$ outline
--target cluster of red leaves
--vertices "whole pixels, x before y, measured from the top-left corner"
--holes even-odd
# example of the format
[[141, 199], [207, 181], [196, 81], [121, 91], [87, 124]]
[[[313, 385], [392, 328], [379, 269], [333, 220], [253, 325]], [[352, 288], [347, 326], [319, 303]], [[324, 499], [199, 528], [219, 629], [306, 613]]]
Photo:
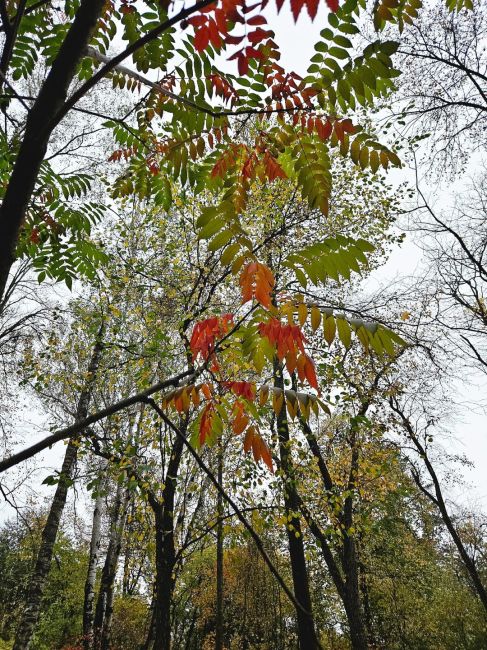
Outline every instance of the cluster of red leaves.
[[199, 442], [200, 446], [204, 445], [207, 438], [211, 435], [213, 423], [213, 419], [216, 413], [215, 408], [213, 402], [208, 402], [205, 406], [202, 413], [200, 421], [199, 430]]
[[[315, 19], [319, 6], [320, 0], [291, 0], [291, 10], [295, 21], [296, 21], [302, 9], [306, 8], [311, 20]], [[339, 4], [338, 0], [325, 0], [328, 7], [332, 12], [336, 12], [339, 8]], [[285, 0], [276, 0], [279, 10], [282, 6]]]
[[242, 302], [245, 303], [255, 297], [258, 302], [268, 309], [272, 307], [272, 292], [275, 282], [274, 276], [269, 268], [265, 265], [258, 262], [251, 262], [242, 269], [239, 281], [242, 292]]
[[211, 177], [214, 178], [219, 177], [223, 178], [231, 167], [235, 165], [238, 158], [245, 152], [249, 150], [248, 146], [241, 143], [231, 143], [230, 145], [217, 160], [211, 172]]
[[244, 452], [252, 450], [255, 462], [259, 462], [262, 459], [272, 473], [274, 471], [273, 466], [271, 452], [255, 426], [250, 424], [250, 420], [248, 416], [245, 412], [245, 406], [242, 401], [238, 400], [234, 403], [233, 413], [234, 417], [232, 423], [232, 428], [235, 434], [240, 435], [245, 432], [244, 443]]
[[261, 335], [267, 337], [270, 343], [276, 347], [278, 359], [283, 360], [290, 351], [294, 351], [297, 355], [298, 351], [304, 353], [304, 344], [306, 340], [302, 331], [298, 325], [283, 324], [280, 320], [273, 318], [267, 322], [259, 324], [259, 331]]
[[231, 167], [235, 167], [238, 161], [240, 164], [240, 175], [243, 180], [250, 179], [257, 177], [264, 181], [266, 179], [272, 182], [278, 178], [287, 178], [286, 174], [277, 160], [264, 142], [262, 137], [258, 137], [253, 148], [249, 147], [248, 145], [232, 143], [229, 146], [216, 161], [210, 175], [214, 178], [219, 177], [223, 179]]
[[197, 51], [201, 52], [211, 43], [213, 47], [218, 48], [225, 42], [230, 44], [235, 42], [228, 32], [231, 25], [237, 23], [245, 23], [245, 19], [239, 11], [239, 9], [245, 10], [245, 0], [222, 0], [222, 2], [215, 2], [201, 9], [198, 14], [189, 18], [186, 22], [195, 28], [195, 35], [194, 44]]
[[[261, 27], [268, 24], [265, 17], [261, 15], [256, 15], [246, 20], [246, 27], [256, 27], [252, 30], [247, 30], [246, 34], [238, 37], [234, 37], [234, 42], [241, 43], [245, 37], [249, 44], [242, 47], [231, 56], [228, 60], [237, 60], [239, 74], [243, 76], [248, 73], [249, 61], [252, 59], [262, 62], [278, 57], [278, 48], [273, 38], [275, 33], [271, 30], [266, 30]], [[255, 5], [249, 8], [251, 11]]]
[[271, 96], [273, 100], [278, 101], [292, 97], [295, 106], [302, 106], [303, 102], [300, 98], [302, 94], [305, 103], [309, 106], [311, 105], [311, 97], [319, 91], [307, 87], [301, 76], [294, 72], [286, 72], [284, 68], [274, 61], [265, 66], [264, 73], [265, 82], [271, 91]]
[[238, 99], [238, 94], [234, 87], [228, 82], [225, 78], [218, 74], [212, 74], [207, 77], [211, 83], [212, 87], [214, 90], [217, 96], [221, 97], [224, 101], [229, 103], [232, 106]]
[[[256, 394], [255, 384], [243, 381], [239, 382], [228, 381], [230, 382], [222, 382], [222, 387], [234, 393], [237, 397], [232, 409], [232, 415], [231, 426], [233, 431], [237, 436], [245, 433], [244, 442], [244, 452], [252, 450], [255, 461], [263, 460], [271, 472], [274, 472], [271, 452], [255, 426], [251, 424], [250, 419], [246, 411], [246, 405], [242, 398], [254, 401]], [[208, 388], [204, 393], [208, 400], [201, 414], [199, 425], [198, 439], [201, 447], [212, 436], [215, 420], [218, 416], [215, 403]]]
[[276, 349], [279, 360], [285, 360], [287, 369], [291, 375], [295, 370], [301, 382], [307, 380], [310, 385], [319, 391], [317, 378], [314, 363], [310, 357], [306, 354], [304, 346], [306, 340], [302, 331], [298, 325], [284, 324], [276, 318], [272, 318], [266, 323], [259, 323], [259, 331], [261, 336], [265, 336]]
[[121, 148], [114, 151], [112, 153], [108, 159], [109, 162], [119, 162], [122, 158], [126, 161], [137, 153], [137, 146], [136, 145], [126, 148]]
[[255, 383], [251, 382], [243, 381], [227, 381], [222, 384], [224, 388], [234, 393], [238, 397], [242, 397], [250, 401], [254, 401], [256, 394], [256, 390]]
[[[199, 53], [205, 50], [210, 44], [217, 49], [224, 45], [242, 45], [228, 60], [237, 60], [239, 74], [243, 76], [248, 73], [249, 61], [252, 59], [264, 62], [272, 58], [279, 58], [277, 46], [273, 39], [274, 35], [273, 30], [262, 28], [268, 24], [266, 19], [260, 12], [248, 18], [245, 14], [263, 11], [269, 0], [262, 0], [254, 4], [248, 4], [243, 0], [220, 0], [205, 7], [197, 14], [189, 18], [185, 23], [194, 27], [195, 31], [194, 46]], [[313, 21], [317, 14], [320, 0], [291, 0], [291, 11], [295, 21], [305, 7], [310, 17]], [[245, 33], [237, 36], [228, 33], [237, 22], [245, 26]], [[330, 10], [336, 12], [339, 6], [338, 0], [325, 0]], [[284, 0], [276, 0], [277, 8], [279, 12], [284, 4]]]
[[342, 142], [344, 138], [345, 134], [352, 134], [355, 132], [355, 128], [351, 120], [347, 118], [342, 120], [328, 118], [325, 122], [319, 117], [308, 117], [306, 121], [306, 129], [309, 133], [316, 132], [320, 139], [324, 141], [328, 139], [331, 135], [333, 131], [340, 142]]
[[250, 426], [247, 430], [244, 440], [244, 451], [247, 452], [252, 451], [255, 463], [262, 459], [272, 473], [274, 471], [271, 453], [267, 445], [257, 430], [255, 426]]
[[215, 348], [215, 342], [227, 333], [233, 323], [233, 314], [224, 314], [226, 315], [212, 317], [195, 323], [190, 342], [190, 348], [195, 361], [200, 354], [204, 361], [208, 360], [213, 353]]

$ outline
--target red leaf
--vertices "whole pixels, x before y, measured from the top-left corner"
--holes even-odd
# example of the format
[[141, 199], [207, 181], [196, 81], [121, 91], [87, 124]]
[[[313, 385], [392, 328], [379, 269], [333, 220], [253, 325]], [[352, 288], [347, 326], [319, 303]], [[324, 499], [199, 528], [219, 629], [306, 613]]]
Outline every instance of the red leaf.
[[305, 0], [291, 0], [291, 9], [295, 22], [296, 22], [299, 15], [303, 7], [304, 1]]
[[240, 76], [244, 76], [247, 74], [249, 67], [248, 59], [244, 54], [240, 54], [238, 57], [238, 71]]
[[243, 446], [246, 453], [251, 449], [255, 429], [253, 428], [255, 427], [249, 427], [245, 436]]
[[324, 124], [322, 120], [317, 118], [315, 124], [316, 131], [321, 140], [325, 141], [329, 138], [332, 132], [332, 123], [328, 120]]
[[37, 227], [33, 227], [33, 228], [30, 234], [29, 238], [32, 243], [39, 243], [40, 239], [39, 234]]
[[306, 3], [308, 13], [312, 21], [316, 16], [317, 12], [319, 3], [319, 0], [307, 0]]
[[255, 26], [267, 24], [267, 21], [265, 17], [261, 15], [257, 15], [257, 16], [252, 17], [247, 20], [247, 25], [251, 26]]
[[207, 19], [205, 16], [201, 15], [197, 15], [190, 18], [188, 18], [187, 23], [190, 24], [194, 27], [200, 27], [206, 24], [207, 23]]
[[339, 5], [339, 4], [338, 0], [326, 0], [326, 3], [331, 11], [334, 12], [338, 11]]
[[352, 122], [349, 118], [348, 118], [341, 121], [342, 128], [345, 133], [355, 133], [355, 128]]
[[210, 37], [210, 32], [207, 26], [203, 26], [197, 30], [195, 35], [194, 42], [195, 49], [199, 52], [201, 52], [206, 49], [209, 43]]
[[201, 447], [205, 442], [211, 432], [214, 414], [215, 412], [213, 403], [208, 403], [205, 407], [202, 413], [199, 426], [199, 443]]
[[215, 48], [219, 48], [222, 42], [220, 34], [217, 25], [213, 19], [210, 19], [208, 24], [209, 34], [209, 38], [211, 43]]
[[273, 32], [270, 30], [264, 30], [260, 27], [252, 32], [248, 33], [247, 37], [249, 41], [253, 44], [255, 44], [265, 39], [265, 38], [273, 35]]
[[274, 471], [271, 453], [266, 443], [262, 440], [262, 444], [260, 450], [261, 459], [262, 459], [269, 469], [271, 473], [274, 473]]
[[[241, 43], [244, 38], [244, 35], [240, 36], [235, 36], [228, 34], [226, 34], [224, 40], [226, 44], [235, 45], [237, 45]], [[233, 58], [237, 58], [238, 56], [239, 55], [231, 57], [228, 59], [230, 60]]]
[[338, 140], [343, 143], [344, 135], [343, 128], [340, 122], [337, 120], [334, 125], [334, 130]]

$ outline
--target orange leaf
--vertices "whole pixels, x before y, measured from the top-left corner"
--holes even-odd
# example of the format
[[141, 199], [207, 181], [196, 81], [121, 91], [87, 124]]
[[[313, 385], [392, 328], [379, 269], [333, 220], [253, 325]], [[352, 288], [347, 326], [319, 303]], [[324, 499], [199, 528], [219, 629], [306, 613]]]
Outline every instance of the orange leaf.
[[252, 448], [252, 443], [255, 431], [255, 427], [249, 427], [245, 436], [243, 446], [246, 453]]
[[211, 432], [213, 417], [215, 412], [213, 403], [210, 403], [205, 406], [200, 420], [199, 431], [199, 442], [200, 446], [202, 446]]
[[254, 297], [261, 304], [267, 308], [271, 308], [272, 304], [271, 296], [275, 281], [273, 274], [267, 266], [257, 262], [251, 262], [242, 269], [239, 282], [242, 290], [242, 302], [244, 303], [250, 300]]
[[319, 389], [318, 382], [316, 374], [314, 362], [312, 360], [309, 356], [306, 356], [306, 361], [304, 366], [304, 370], [305, 376], [309, 384], [318, 391]]

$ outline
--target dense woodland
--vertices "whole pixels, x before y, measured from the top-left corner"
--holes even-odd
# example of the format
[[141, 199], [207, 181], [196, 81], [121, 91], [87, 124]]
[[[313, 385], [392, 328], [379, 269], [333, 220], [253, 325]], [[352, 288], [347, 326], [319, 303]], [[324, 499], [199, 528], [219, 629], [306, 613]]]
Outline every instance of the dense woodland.
[[0, 0], [0, 501], [0, 650], [479, 650], [487, 648], [487, 513], [473, 498], [467, 469], [485, 465], [485, 449], [460, 451], [470, 414], [485, 424], [483, 388], [487, 366], [487, 166], [487, 4], [478, 0], [255, 0]]

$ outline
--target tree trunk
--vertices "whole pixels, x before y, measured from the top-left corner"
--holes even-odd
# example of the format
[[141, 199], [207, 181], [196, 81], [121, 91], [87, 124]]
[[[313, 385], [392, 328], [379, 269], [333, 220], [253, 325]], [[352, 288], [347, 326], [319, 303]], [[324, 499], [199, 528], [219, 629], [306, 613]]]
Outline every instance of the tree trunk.
[[35, 102], [28, 114], [24, 135], [8, 184], [0, 210], [0, 298], [3, 294], [11, 266], [15, 259], [15, 251], [20, 230], [28, 204], [34, 190], [40, 167], [45, 156], [49, 140], [56, 123], [56, 118], [65, 101], [78, 64], [82, 57], [106, 0], [82, 0], [78, 10]]
[[177, 436], [172, 448], [165, 479], [165, 484], [161, 502], [153, 494], [149, 494], [149, 501], [155, 517], [156, 553], [155, 608], [155, 637], [154, 650], [171, 650], [171, 608], [175, 577], [174, 572], [176, 564], [176, 558], [174, 532], [174, 506], [178, 472], [183, 450], [183, 440]]
[[98, 650], [108, 650], [110, 642], [111, 624], [113, 610], [113, 604], [114, 586], [118, 562], [121, 550], [122, 538], [128, 502], [128, 491], [123, 489], [123, 485], [119, 482], [112, 510], [108, 548], [102, 572], [94, 619], [94, 647]]
[[349, 623], [352, 646], [353, 650], [367, 650], [368, 646], [367, 636], [359, 585], [359, 567], [355, 537], [351, 531], [353, 523], [353, 499], [352, 495], [355, 489], [359, 463], [359, 452], [356, 428], [353, 424], [350, 432], [351, 460], [347, 489], [348, 495], [345, 500], [341, 521], [344, 533], [342, 555], [342, 565], [345, 578], [344, 599], [344, 605]]
[[[223, 541], [223, 498], [220, 492], [217, 495], [217, 515], [218, 519], [216, 532], [217, 536], [216, 557], [216, 615], [215, 638], [215, 650], [223, 650], [223, 618], [224, 576], [223, 572], [224, 568]], [[223, 452], [221, 440], [219, 438], [218, 451], [218, 461], [217, 478], [219, 485], [222, 485], [223, 469]]]
[[96, 571], [100, 555], [101, 535], [101, 523], [103, 500], [101, 493], [99, 493], [96, 499], [93, 515], [93, 520], [90, 546], [89, 561], [85, 586], [85, 592], [83, 614], [83, 643], [85, 650], [89, 650], [93, 641], [93, 624], [94, 622], [93, 609], [95, 597], [95, 591]]
[[[296, 609], [297, 615], [298, 637], [300, 650], [314, 650], [320, 646], [316, 633], [312, 610], [312, 606], [300, 519], [298, 514], [299, 508], [299, 498], [295, 489], [294, 469], [290, 449], [290, 437], [285, 404], [285, 400], [277, 417], [277, 424], [279, 444], [280, 466], [284, 483], [284, 500], [285, 512], [287, 520], [286, 529], [293, 582], [294, 593], [297, 600], [305, 610], [307, 614], [300, 609]], [[275, 381], [275, 386], [284, 391], [282, 371], [276, 364]]]
[[144, 645], [142, 646], [142, 650], [152, 650], [154, 646], [155, 640], [155, 630], [156, 626], [155, 619], [155, 597], [153, 597], [151, 601], [150, 610], [150, 615], [149, 626], [147, 632], [147, 636]]
[[[350, 531], [353, 523], [353, 499], [352, 494], [355, 487], [359, 459], [356, 432], [352, 427], [351, 436], [351, 462], [347, 490], [350, 494], [345, 500], [344, 507], [340, 517], [344, 534], [341, 552], [336, 560], [326, 537], [320, 528], [310, 515], [302, 501], [298, 497], [299, 507], [307, 520], [310, 530], [320, 545], [324, 559], [342, 602], [347, 616], [353, 650], [367, 650], [368, 646], [367, 633], [360, 594], [359, 585], [359, 578], [360, 574], [355, 537]], [[316, 438], [309, 425], [304, 418], [300, 418], [300, 424], [309, 446], [310, 450], [317, 461], [324, 489], [328, 495], [333, 494], [334, 484]], [[369, 403], [363, 403], [361, 414], [364, 415]], [[298, 389], [294, 382], [293, 388]]]
[[[45, 526], [42, 533], [40, 546], [34, 570], [27, 591], [26, 603], [14, 642], [13, 650], [28, 650], [39, 616], [42, 598], [50, 569], [52, 556], [61, 518], [66, 501], [68, 489], [71, 481], [71, 473], [77, 458], [77, 439], [71, 439], [67, 447], [58, 483]], [[86, 419], [94, 382], [98, 369], [103, 347], [101, 340], [103, 330], [103, 326], [100, 328], [88, 369], [87, 383], [81, 394], [77, 405], [75, 421]]]

